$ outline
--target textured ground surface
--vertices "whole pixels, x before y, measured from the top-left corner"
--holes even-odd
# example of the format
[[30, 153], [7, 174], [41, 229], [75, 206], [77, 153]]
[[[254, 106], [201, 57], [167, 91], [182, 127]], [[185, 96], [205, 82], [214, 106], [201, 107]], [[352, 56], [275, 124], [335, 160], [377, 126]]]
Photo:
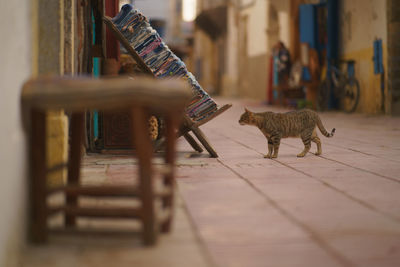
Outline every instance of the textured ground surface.
[[[91, 239], [80, 237], [53, 237], [47, 246], [28, 247], [23, 266], [145, 266], [181, 267], [213, 266], [227, 267], [346, 266], [400, 266], [400, 118], [324, 112], [321, 116], [328, 131], [335, 127], [337, 132], [333, 138], [321, 137], [323, 154], [318, 157], [310, 153], [304, 158], [295, 157], [304, 148], [300, 139], [282, 139], [278, 160], [263, 159], [267, 149], [267, 142], [258, 129], [237, 124], [244, 105], [254, 111], [264, 111], [269, 108], [253, 102], [241, 102], [233, 101], [234, 107], [201, 128], [221, 157], [217, 159], [207, 158], [205, 152], [196, 155], [182, 138], [179, 142], [177, 182], [179, 194], [173, 233], [162, 237], [158, 246], [154, 248], [143, 248], [137, 239], [114, 237]], [[85, 162], [83, 173], [86, 181], [95, 183], [110, 182], [129, 182], [136, 163], [126, 158], [105, 156], [89, 156]], [[311, 151], [315, 152], [316, 148], [313, 144]], [[227, 101], [219, 98], [220, 104]], [[284, 111], [273, 107], [273, 111]]]

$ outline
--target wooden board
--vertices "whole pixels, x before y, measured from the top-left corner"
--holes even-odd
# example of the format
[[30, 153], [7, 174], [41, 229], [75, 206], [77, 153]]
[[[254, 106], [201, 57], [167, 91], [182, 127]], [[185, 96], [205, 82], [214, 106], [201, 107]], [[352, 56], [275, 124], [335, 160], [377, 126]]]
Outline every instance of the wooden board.
[[100, 110], [120, 109], [131, 106], [133, 103], [137, 105], [145, 105], [149, 107], [153, 107], [157, 110], [166, 110], [176, 106], [183, 108], [191, 96], [189, 85], [183, 81], [173, 80], [165, 80], [150, 78], [138, 77], [132, 80], [127, 77], [121, 77], [102, 79], [94, 79], [90, 77], [64, 77], [51, 76], [47, 77], [42, 77], [29, 81], [24, 85], [22, 93], [22, 99], [23, 105], [45, 110], [50, 109], [62, 109], [72, 111], [84, 111], [88, 109], [102, 109]]

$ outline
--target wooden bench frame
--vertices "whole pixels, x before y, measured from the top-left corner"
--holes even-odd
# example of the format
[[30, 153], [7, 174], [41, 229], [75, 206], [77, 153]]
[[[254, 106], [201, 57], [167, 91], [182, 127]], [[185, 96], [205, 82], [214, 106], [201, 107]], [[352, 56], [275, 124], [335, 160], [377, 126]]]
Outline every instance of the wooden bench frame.
[[[199, 121], [193, 121], [185, 112], [183, 115], [183, 122], [178, 133], [178, 137], [183, 136], [187, 142], [191, 145], [193, 149], [201, 153], [204, 150], [190, 134], [191, 131], [199, 141], [208, 152], [211, 157], [217, 158], [218, 154], [210, 144], [205, 135], [199, 127], [209, 121], [216, 117], [228, 109], [233, 105], [230, 104], [226, 104], [219, 108], [213, 113], [204, 119]], [[129, 42], [117, 28], [112, 21], [110, 17], [103, 16], [103, 21], [109, 29], [127, 50], [136, 62], [141, 70], [146, 74], [155, 77], [154, 73], [152, 71], [144, 62], [135, 50], [131, 46]], [[163, 140], [161, 139], [156, 145], [156, 149], [163, 145]]]
[[[142, 222], [142, 237], [145, 245], [154, 245], [159, 231], [166, 232], [170, 230], [173, 213], [174, 177], [176, 128], [180, 122], [181, 115], [187, 102], [190, 98], [187, 85], [180, 81], [164, 81], [146, 78], [137, 78], [133, 83], [128, 77], [107, 79], [45, 77], [31, 80], [25, 83], [21, 96], [23, 111], [28, 132], [30, 172], [30, 200], [31, 207], [30, 228], [31, 240], [36, 243], [43, 243], [47, 241], [49, 230], [46, 220], [56, 214], [62, 213], [65, 217], [64, 230], [71, 229], [76, 230], [76, 221], [77, 217], [100, 218], [114, 218], [137, 219]], [[130, 109], [133, 117], [132, 124], [134, 130], [133, 143], [139, 164], [139, 187], [102, 185], [96, 186], [83, 186], [80, 181], [80, 163], [82, 159], [82, 150], [84, 131], [84, 115], [87, 109], [112, 110], [123, 108]], [[51, 110], [64, 110], [72, 113], [70, 122], [71, 130], [69, 161], [47, 169], [46, 162], [46, 113]], [[165, 117], [166, 129], [165, 133], [166, 143], [166, 150], [164, 156], [165, 169], [161, 174], [164, 189], [160, 192], [154, 192], [153, 181], [155, 172], [152, 166], [153, 146], [149, 137], [147, 124], [150, 111], [158, 113]], [[139, 199], [141, 203], [139, 208], [121, 207], [112, 208], [98, 207], [84, 207], [78, 205], [78, 196], [124, 198], [128, 197]], [[67, 185], [56, 188], [48, 188], [46, 174], [66, 167], [68, 168]], [[65, 205], [50, 207], [46, 200], [49, 196], [60, 192], [66, 195]], [[168, 214], [161, 221], [157, 220], [154, 202], [156, 198], [161, 200], [163, 208]]]

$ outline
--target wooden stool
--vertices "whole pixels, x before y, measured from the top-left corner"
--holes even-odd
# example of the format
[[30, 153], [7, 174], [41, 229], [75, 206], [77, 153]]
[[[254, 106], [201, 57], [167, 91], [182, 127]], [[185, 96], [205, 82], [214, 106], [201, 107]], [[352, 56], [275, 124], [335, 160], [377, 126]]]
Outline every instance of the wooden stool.
[[[146, 78], [129, 79], [125, 77], [121, 78], [105, 79], [46, 77], [42, 77], [25, 82], [22, 93], [22, 105], [29, 125], [30, 171], [31, 215], [30, 230], [32, 241], [39, 243], [46, 242], [49, 230], [46, 219], [56, 214], [63, 213], [65, 217], [65, 227], [76, 229], [76, 217], [97, 218], [128, 218], [142, 221], [143, 244], [151, 245], [156, 242], [158, 230], [165, 232], [170, 230], [172, 214], [176, 132], [186, 104], [190, 97], [190, 91], [184, 83], [173, 80], [164, 81]], [[134, 134], [133, 141], [139, 164], [139, 183], [138, 188], [126, 186], [108, 185], [100, 186], [82, 186], [79, 178], [84, 128], [84, 112], [89, 109], [110, 110], [122, 108], [130, 109], [132, 113]], [[68, 162], [50, 169], [46, 168], [46, 112], [51, 110], [63, 110], [71, 112], [71, 136]], [[154, 171], [152, 167], [153, 146], [149, 138], [147, 126], [149, 111], [162, 115], [165, 119], [166, 125], [166, 149], [164, 159], [165, 166], [163, 174], [163, 189], [159, 192], [154, 192], [153, 185]], [[141, 204], [139, 208], [121, 207], [117, 208], [95, 207], [85, 207], [77, 205], [79, 196], [94, 197], [126, 197], [139, 199]], [[58, 188], [48, 188], [46, 181], [46, 173], [68, 167], [67, 184]], [[55, 192], [63, 192], [66, 197], [65, 205], [50, 207], [47, 203], [47, 198]], [[156, 211], [153, 203], [156, 198], [161, 199], [163, 208], [170, 211], [160, 223], [156, 218]]]

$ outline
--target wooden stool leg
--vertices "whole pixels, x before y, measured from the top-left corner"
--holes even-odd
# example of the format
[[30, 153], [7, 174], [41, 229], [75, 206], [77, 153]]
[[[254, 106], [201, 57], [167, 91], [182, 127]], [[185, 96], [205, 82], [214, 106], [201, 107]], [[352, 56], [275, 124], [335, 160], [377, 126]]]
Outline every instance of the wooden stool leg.
[[156, 152], [160, 150], [164, 147], [165, 143], [165, 138], [163, 137], [155, 141], [153, 146], [153, 150]]
[[174, 194], [174, 178], [175, 160], [176, 146], [175, 148], [176, 142], [176, 128], [178, 124], [178, 120], [179, 116], [178, 114], [170, 114], [166, 119], [166, 149], [165, 160], [168, 165], [172, 170], [164, 176], [164, 186], [171, 187], [171, 194], [163, 199], [163, 207], [169, 209], [170, 209], [170, 214], [168, 219], [162, 224], [161, 229], [162, 232], [169, 232], [171, 228], [171, 224], [174, 210], [173, 211], [174, 204], [173, 206]]
[[217, 158], [219, 156], [209, 143], [206, 137], [202, 131], [197, 127], [191, 127], [191, 129], [193, 133], [205, 148], [213, 158]]
[[[80, 182], [80, 164], [82, 157], [82, 149], [84, 129], [84, 113], [73, 113], [71, 117], [71, 135], [69, 157], [68, 164], [68, 168], [67, 185], [78, 185]], [[69, 207], [78, 207], [78, 199], [76, 195], [70, 195], [66, 194], [66, 205]], [[68, 227], [72, 227], [76, 225], [76, 216], [72, 215], [65, 215], [65, 225]]]
[[[186, 130], [185, 128], [184, 130], [180, 132], [176, 138], [183, 136], [185, 139], [191, 146], [194, 150], [200, 153], [204, 151], [203, 149], [189, 133], [190, 129]], [[157, 151], [161, 149], [165, 144], [166, 142], [165, 137], [162, 137], [162, 138], [156, 141], [154, 150]]]
[[200, 153], [203, 152], [203, 149], [190, 134], [191, 133], [187, 132], [183, 134], [183, 135], [187, 142], [191, 145], [193, 149]]
[[142, 205], [142, 209], [143, 237], [143, 241], [145, 245], [152, 245], [156, 243], [158, 231], [155, 214], [153, 189], [152, 172], [152, 156], [153, 148], [149, 137], [148, 128], [148, 123], [146, 114], [141, 107], [134, 107], [132, 110], [132, 122], [133, 126], [132, 128], [134, 133], [133, 140], [139, 163], [139, 169], [140, 193]]
[[31, 212], [31, 221], [30, 225], [31, 229], [30, 233], [32, 241], [36, 243], [43, 243], [47, 241], [47, 219], [46, 196], [47, 196], [46, 187], [47, 183], [46, 178], [46, 116], [45, 112], [37, 111], [31, 111], [31, 128], [29, 144], [30, 154], [30, 158], [31, 178], [30, 182]]

